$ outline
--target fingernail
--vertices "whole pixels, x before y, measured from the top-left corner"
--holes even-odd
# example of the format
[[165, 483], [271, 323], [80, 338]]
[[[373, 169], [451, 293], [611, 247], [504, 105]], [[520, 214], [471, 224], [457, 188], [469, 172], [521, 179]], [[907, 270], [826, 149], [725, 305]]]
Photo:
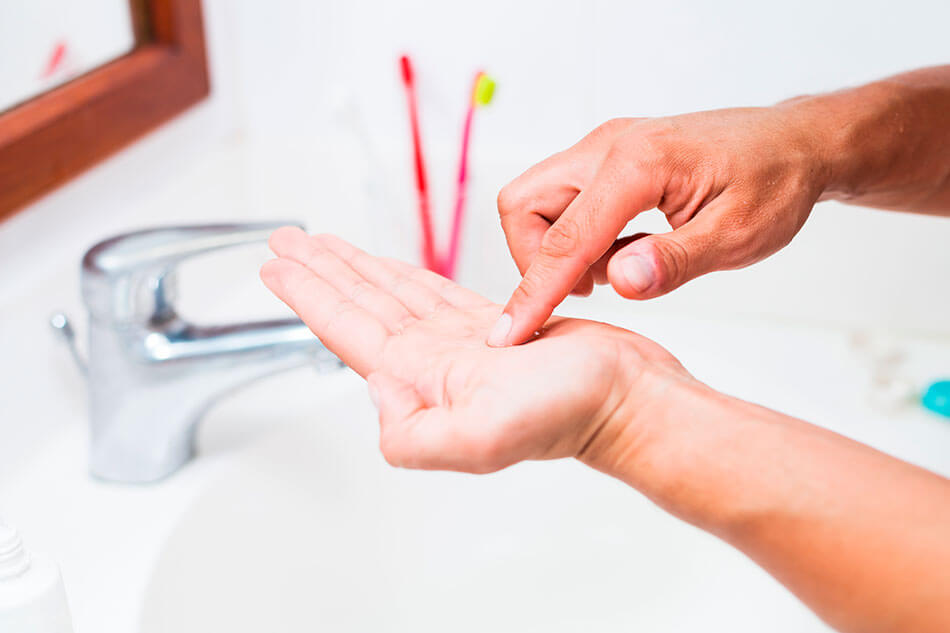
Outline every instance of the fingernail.
[[367, 384], [369, 396], [374, 406], [379, 410], [379, 396], [377, 388], [372, 382], [368, 382]]
[[639, 255], [630, 255], [621, 262], [621, 269], [627, 281], [635, 291], [642, 292], [651, 287], [655, 281], [654, 268], [652, 264], [646, 257]]
[[494, 325], [488, 336], [487, 344], [494, 347], [501, 347], [505, 346], [512, 326], [512, 318], [508, 313], [503, 313]]

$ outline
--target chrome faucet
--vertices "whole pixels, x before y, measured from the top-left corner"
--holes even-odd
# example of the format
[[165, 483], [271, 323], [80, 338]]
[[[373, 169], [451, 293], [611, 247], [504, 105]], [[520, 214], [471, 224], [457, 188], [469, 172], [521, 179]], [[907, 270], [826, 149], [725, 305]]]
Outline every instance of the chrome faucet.
[[50, 324], [66, 338], [87, 377], [91, 428], [90, 467], [94, 476], [118, 482], [143, 483], [158, 480], [175, 472], [194, 456], [194, 438], [198, 421], [214, 401], [235, 388], [266, 375], [310, 363], [322, 368], [342, 366], [298, 318], [218, 326], [198, 326], [182, 320], [175, 310], [174, 295], [176, 267], [183, 259], [232, 246], [265, 240], [273, 230], [284, 224], [224, 224], [157, 228], [120, 235], [98, 243], [85, 253], [81, 267], [81, 291], [89, 316], [88, 356], [84, 365], [73, 343], [74, 335], [68, 320], [61, 314], [54, 315]]

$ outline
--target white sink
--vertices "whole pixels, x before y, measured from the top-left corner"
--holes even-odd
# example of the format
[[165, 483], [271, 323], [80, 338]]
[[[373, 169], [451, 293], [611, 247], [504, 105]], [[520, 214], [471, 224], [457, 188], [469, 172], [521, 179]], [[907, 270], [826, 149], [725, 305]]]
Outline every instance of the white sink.
[[[198, 459], [164, 482], [141, 488], [91, 481], [85, 474], [84, 422], [76, 393], [76, 422], [52, 439], [16, 477], [0, 484], [0, 508], [17, 519], [29, 545], [49, 551], [62, 565], [78, 633], [393, 631], [651, 631], [807, 632], [829, 630], [789, 593], [739, 553], [710, 536], [664, 514], [636, 492], [572, 461], [523, 464], [490, 476], [405, 471], [389, 467], [378, 454], [376, 418], [362, 380], [347, 371], [321, 376], [305, 368], [260, 382], [214, 407], [200, 429]], [[848, 351], [845, 334], [777, 325], [634, 316], [634, 309], [596, 315], [632, 327], [668, 346], [697, 375], [717, 387], [831, 427], [948, 475], [950, 423], [912, 409], [892, 418], [873, 412], [864, 404], [861, 365]], [[950, 352], [945, 345], [908, 343], [921, 372], [928, 372]]]
[[[394, 470], [378, 454], [375, 416], [359, 379], [348, 375], [336, 404], [296, 397], [299, 408], [288, 406], [279, 423], [273, 410], [261, 405], [231, 403], [206, 427], [203, 446], [214, 453], [227, 416], [276, 427], [242, 451], [241, 463], [200, 493], [171, 532], [152, 576], [142, 612], [143, 633], [225, 631], [541, 631], [708, 630], [708, 622], [728, 623], [732, 631], [803, 631], [824, 629], [765, 574], [717, 540], [668, 517], [631, 490], [573, 462], [525, 464], [488, 477]], [[284, 377], [282, 387], [306, 394], [313, 377], [300, 374]]]

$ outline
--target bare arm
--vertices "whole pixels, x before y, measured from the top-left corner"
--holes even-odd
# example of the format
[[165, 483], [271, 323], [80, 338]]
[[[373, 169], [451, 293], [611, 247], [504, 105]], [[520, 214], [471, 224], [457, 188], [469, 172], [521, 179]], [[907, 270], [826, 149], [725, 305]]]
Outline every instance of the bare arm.
[[646, 434], [633, 434], [625, 424], [601, 436], [583, 460], [639, 489], [665, 509], [739, 548], [778, 579], [827, 622], [841, 631], [935, 633], [950, 630], [950, 481], [819, 427], [715, 392], [692, 382], [675, 387], [676, 407], [658, 407], [632, 416], [650, 415], [661, 422]]
[[813, 119], [824, 140], [824, 160], [832, 173], [822, 198], [882, 208], [950, 216], [950, 65], [912, 71], [856, 88], [825, 95], [792, 100], [789, 104]]

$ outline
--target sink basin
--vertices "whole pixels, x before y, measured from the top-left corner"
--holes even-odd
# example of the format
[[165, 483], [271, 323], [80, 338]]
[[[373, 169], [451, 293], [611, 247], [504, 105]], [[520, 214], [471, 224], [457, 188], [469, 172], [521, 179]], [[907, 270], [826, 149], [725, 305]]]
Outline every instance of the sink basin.
[[[409, 471], [389, 467], [379, 454], [376, 416], [361, 379], [347, 370], [324, 376], [305, 368], [260, 381], [214, 406], [200, 427], [197, 459], [167, 480], [151, 486], [116, 485], [92, 480], [87, 474], [81, 392], [62, 395], [76, 414], [14, 477], [0, 483], [0, 508], [20, 526], [29, 546], [49, 552], [62, 566], [77, 633], [392, 631], [646, 631], [813, 632], [830, 630], [775, 581], [730, 546], [663, 513], [635, 491], [571, 460], [523, 464], [489, 476]], [[947, 475], [950, 425], [917, 409], [893, 417], [868, 409], [862, 389], [862, 370], [843, 333], [771, 324], [633, 316], [633, 310], [607, 312], [574, 302], [574, 313], [627, 325], [667, 346], [689, 369], [715, 387], [822, 424]], [[920, 345], [924, 366], [950, 356], [947, 346]]]
[[[243, 451], [239, 465], [200, 494], [171, 532], [151, 577], [142, 612], [142, 632], [265, 631], [553, 631], [708, 630], [709, 621], [728, 622], [732, 631], [813, 631], [826, 630], [783, 589], [738, 553], [705, 534], [671, 518], [628, 488], [572, 461], [524, 464], [490, 476], [402, 471], [388, 467], [377, 451], [376, 419], [361, 380], [348, 375], [339, 405], [302, 407]], [[273, 412], [234, 401], [218, 414], [271, 423]], [[306, 394], [311, 376], [284, 376], [281, 387]], [[204, 448], [215, 452], [215, 421], [205, 428]]]

